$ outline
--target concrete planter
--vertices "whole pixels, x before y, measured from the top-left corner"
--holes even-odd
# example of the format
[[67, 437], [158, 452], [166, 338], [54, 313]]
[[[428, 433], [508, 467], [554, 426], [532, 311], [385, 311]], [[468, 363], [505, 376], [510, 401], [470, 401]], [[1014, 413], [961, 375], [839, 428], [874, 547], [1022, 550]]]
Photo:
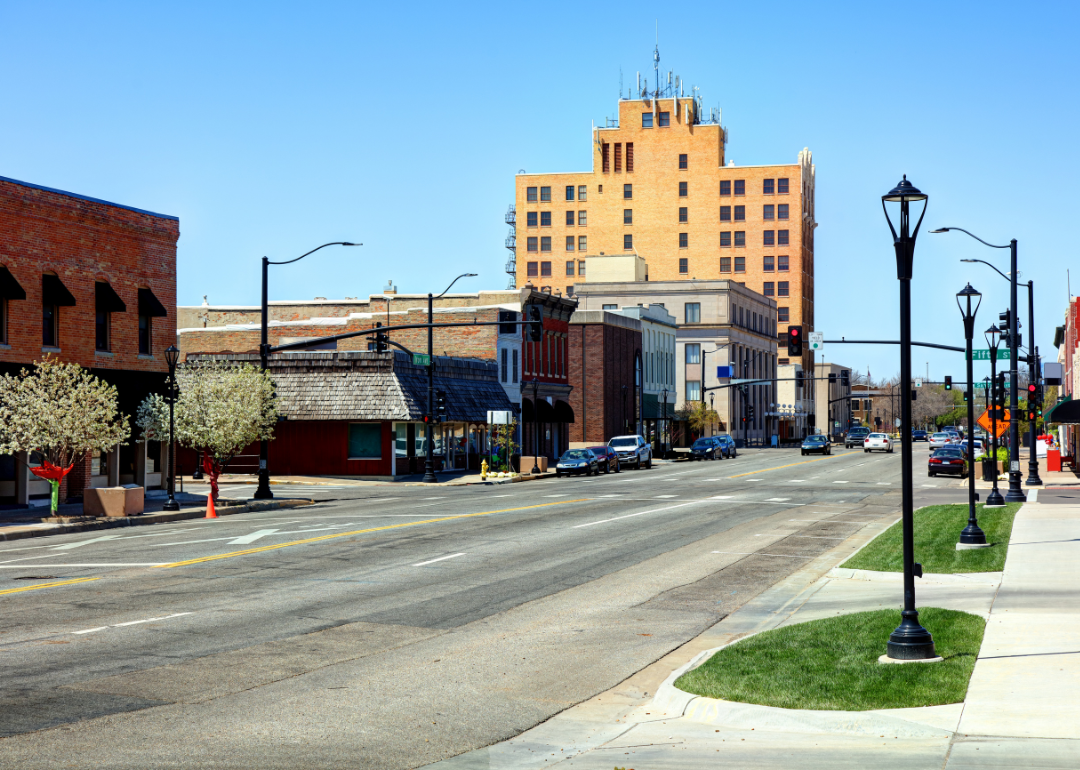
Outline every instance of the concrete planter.
[[92, 488], [84, 490], [83, 503], [83, 510], [85, 516], [122, 517], [142, 514], [144, 510], [144, 488], [136, 486], [125, 486], [127, 487]]

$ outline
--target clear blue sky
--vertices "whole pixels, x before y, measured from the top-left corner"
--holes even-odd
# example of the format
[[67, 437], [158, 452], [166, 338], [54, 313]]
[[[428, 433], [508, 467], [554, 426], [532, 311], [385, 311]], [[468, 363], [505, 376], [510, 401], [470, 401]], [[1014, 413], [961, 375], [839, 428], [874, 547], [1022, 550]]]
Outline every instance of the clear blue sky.
[[[512, 198], [515, 171], [585, 170], [590, 163], [589, 124], [615, 112], [620, 69], [628, 86], [637, 70], [650, 70], [658, 9], [661, 63], [700, 87], [706, 106], [721, 106], [732, 137], [728, 156], [741, 164], [795, 161], [799, 149], [810, 147], [817, 167], [817, 327], [829, 336], [896, 338], [898, 291], [891, 245], [879, 200], [905, 174], [931, 196], [925, 227], [961, 225], [996, 243], [1019, 239], [1022, 277], [1036, 280], [1038, 344], [1052, 361], [1051, 337], [1067, 302], [1066, 270], [1075, 263], [1075, 187], [1078, 174], [1076, 4], [920, 3], [619, 4], [231, 3], [60, 2], [9, 0], [0, 5], [0, 174], [180, 217], [179, 302], [258, 303], [258, 258], [288, 259], [328, 240], [360, 240], [363, 249], [327, 249], [297, 265], [273, 269], [271, 298], [367, 296], [392, 278], [402, 292], [440, 291], [460, 271], [481, 274], [461, 288], [504, 288], [504, 213]], [[987, 296], [977, 326], [984, 330], [1007, 303], [1007, 283], [982, 265], [959, 264], [961, 257], [985, 258], [1007, 271], [1006, 253], [985, 249], [963, 235], [921, 235], [913, 283], [916, 339], [959, 344], [963, 334], [953, 295], [969, 280]], [[895, 348], [832, 346], [826, 357], [881, 377], [899, 371]], [[914, 371], [963, 376], [962, 360], [954, 354], [916, 352]]]

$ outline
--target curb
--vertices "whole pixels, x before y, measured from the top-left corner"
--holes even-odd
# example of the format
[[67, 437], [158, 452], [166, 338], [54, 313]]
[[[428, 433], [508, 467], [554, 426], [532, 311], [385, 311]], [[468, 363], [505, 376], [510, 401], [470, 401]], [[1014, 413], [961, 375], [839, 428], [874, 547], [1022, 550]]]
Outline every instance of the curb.
[[[7, 533], [0, 532], [0, 540], [9, 541], [48, 536], [125, 527], [140, 526], [194, 519], [205, 519], [206, 508], [167, 512], [149, 513], [131, 517], [114, 517], [88, 522], [83, 522], [40, 529], [26, 530]], [[222, 506], [216, 509], [219, 517], [250, 512], [305, 507], [314, 504], [313, 500], [299, 499], [277, 501], [253, 502], [237, 506]]]

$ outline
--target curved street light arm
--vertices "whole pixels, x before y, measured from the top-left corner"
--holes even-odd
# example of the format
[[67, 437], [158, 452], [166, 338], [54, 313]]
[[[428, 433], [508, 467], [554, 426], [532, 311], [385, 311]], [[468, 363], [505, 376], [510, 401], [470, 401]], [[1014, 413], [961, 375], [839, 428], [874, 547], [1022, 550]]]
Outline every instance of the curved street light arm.
[[455, 278], [445, 290], [440, 294], [432, 298], [435, 299], [440, 298], [443, 296], [449, 291], [456, 282], [462, 278], [469, 277], [475, 277], [478, 275], [474, 273], [466, 273], [459, 276]]
[[955, 230], [962, 232], [989, 247], [994, 248], [1005, 249], [1010, 248], [1010, 244], [1002, 245], [996, 245], [987, 242], [970, 232], [962, 228], [956, 227], [942, 227], [930, 232], [933, 233], [943, 233]]
[[322, 245], [296, 258], [291, 260], [275, 262], [269, 260], [267, 264], [276, 265], [283, 265], [292, 263], [298, 261], [315, 252], [325, 247], [334, 245], [349, 246], [361, 246], [364, 244], [347, 242], [330, 242]]
[[1009, 277], [993, 265], [990, 263], [980, 259], [960, 259], [961, 262], [977, 263], [981, 263], [990, 267], [996, 272], [1000, 275], [1006, 280], [1009, 281], [1010, 279]]

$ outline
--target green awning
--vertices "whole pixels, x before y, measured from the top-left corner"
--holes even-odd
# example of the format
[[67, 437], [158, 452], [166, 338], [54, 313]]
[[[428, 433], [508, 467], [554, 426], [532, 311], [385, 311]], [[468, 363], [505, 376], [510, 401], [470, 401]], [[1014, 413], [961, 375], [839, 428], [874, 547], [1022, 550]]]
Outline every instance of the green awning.
[[1064, 400], [1059, 402], [1045, 414], [1043, 419], [1045, 424], [1054, 423], [1063, 424], [1080, 424], [1080, 401], [1074, 401], [1070, 396], [1066, 396]]

